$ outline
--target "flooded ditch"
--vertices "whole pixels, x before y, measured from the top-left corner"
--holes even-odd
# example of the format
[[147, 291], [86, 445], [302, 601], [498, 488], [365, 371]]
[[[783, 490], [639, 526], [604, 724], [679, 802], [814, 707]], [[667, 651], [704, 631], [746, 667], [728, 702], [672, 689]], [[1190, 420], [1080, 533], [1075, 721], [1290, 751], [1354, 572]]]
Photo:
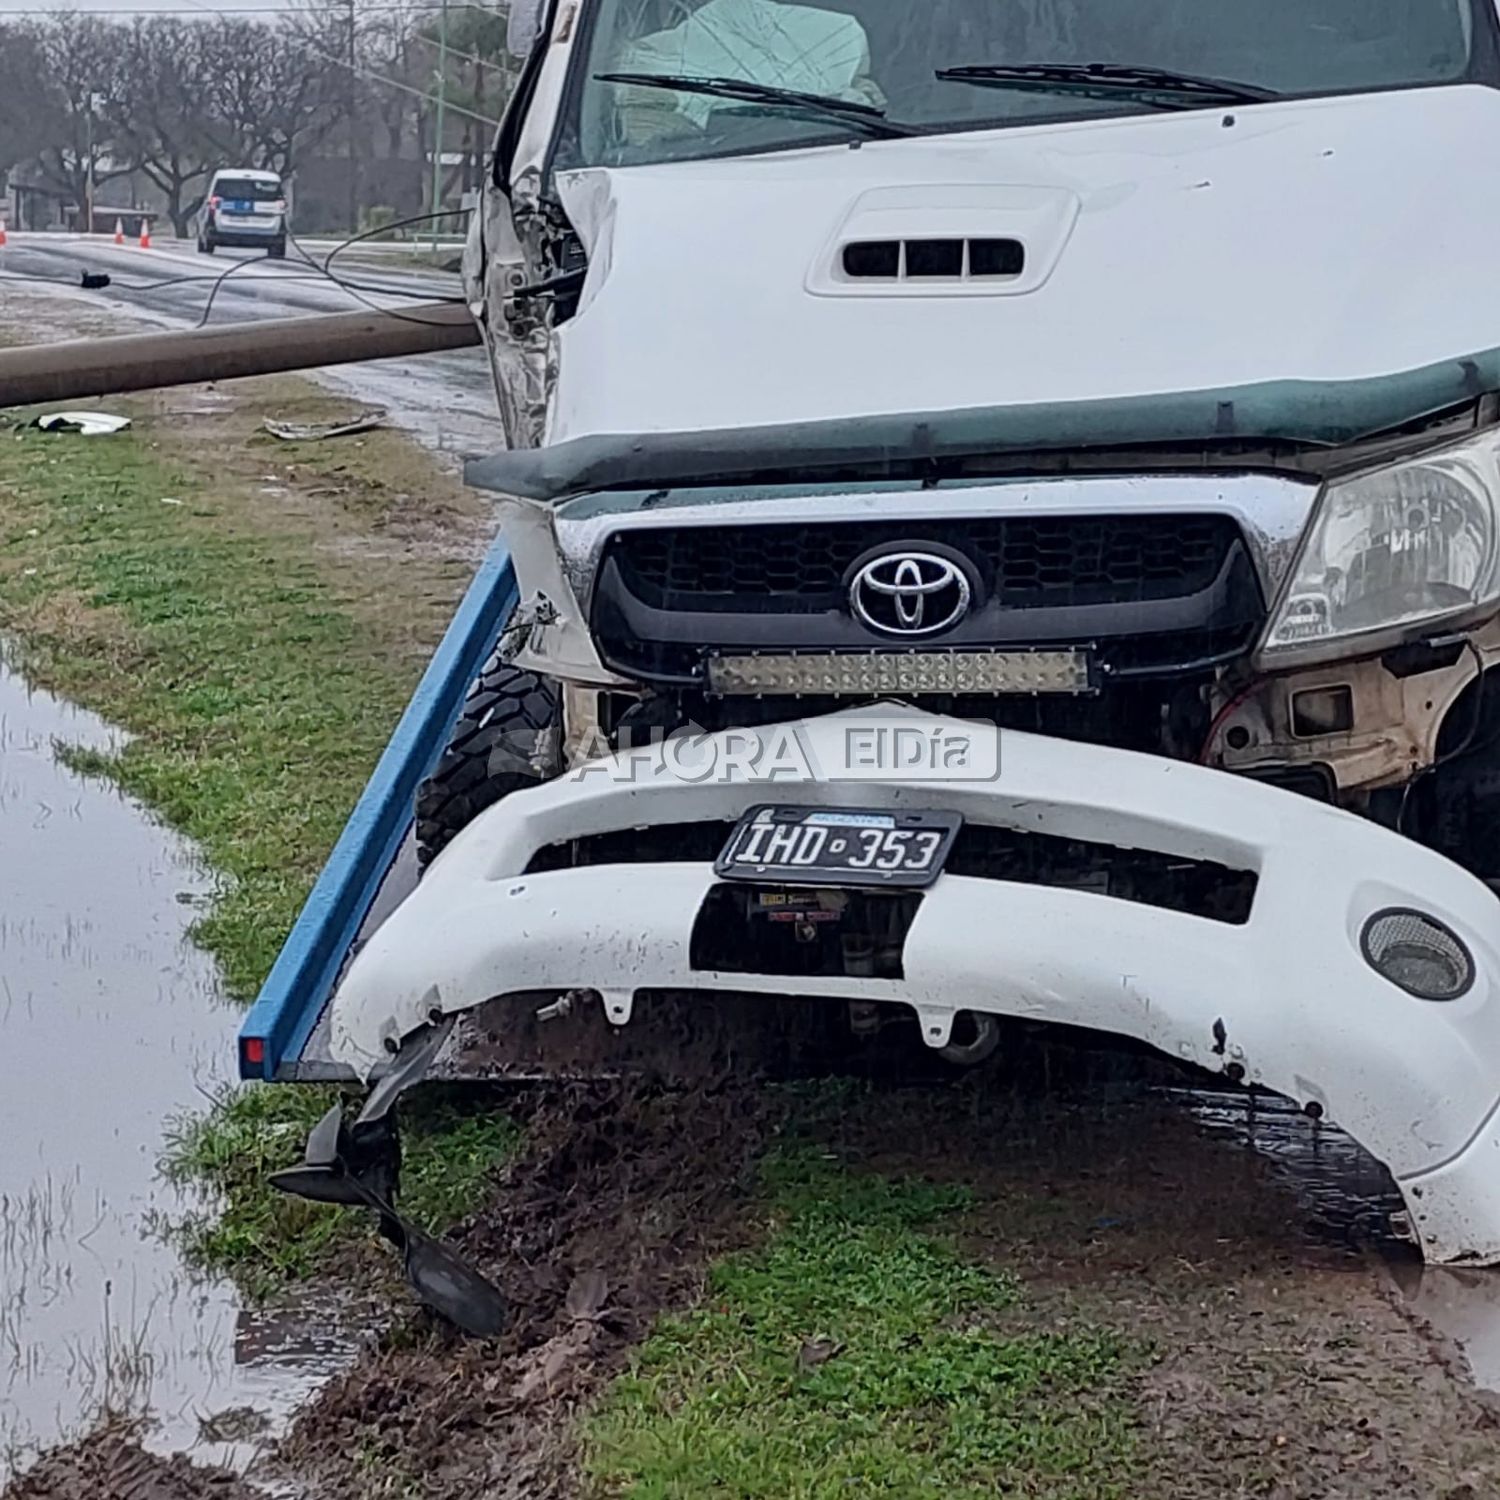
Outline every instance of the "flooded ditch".
[[332, 1310], [244, 1307], [230, 1286], [194, 1278], [156, 1227], [191, 1206], [157, 1174], [164, 1128], [174, 1115], [199, 1107], [228, 1078], [236, 1014], [219, 996], [214, 965], [186, 936], [210, 881], [184, 843], [106, 785], [83, 779], [58, 762], [57, 743], [107, 749], [118, 740], [107, 726], [0, 671], [0, 1486], [40, 1447], [77, 1433], [106, 1412], [148, 1416], [147, 1447], [242, 1464], [303, 1396], [350, 1356], [349, 1338]]

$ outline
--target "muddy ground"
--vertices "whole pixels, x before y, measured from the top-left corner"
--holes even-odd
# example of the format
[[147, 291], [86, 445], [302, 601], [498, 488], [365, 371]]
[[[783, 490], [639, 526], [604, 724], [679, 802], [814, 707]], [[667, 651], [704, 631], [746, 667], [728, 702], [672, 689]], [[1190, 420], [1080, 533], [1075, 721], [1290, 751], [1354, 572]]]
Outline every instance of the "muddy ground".
[[[525, 1153], [508, 1168], [490, 1204], [453, 1236], [513, 1301], [514, 1329], [496, 1345], [463, 1343], [416, 1314], [310, 1404], [275, 1454], [274, 1479], [290, 1493], [339, 1500], [404, 1495], [520, 1500], [606, 1494], [579, 1469], [579, 1421], [660, 1312], [693, 1304], [711, 1259], [771, 1232], [756, 1189], [756, 1161], [789, 1131], [805, 1133], [856, 1170], [966, 1183], [978, 1201], [952, 1230], [965, 1255], [1020, 1277], [1026, 1296], [997, 1315], [1001, 1332], [1111, 1330], [1142, 1352], [1121, 1388], [1135, 1433], [1138, 1466], [1126, 1492], [1172, 1500], [1251, 1495], [1272, 1500], [1475, 1500], [1500, 1493], [1500, 1420], [1495, 1399], [1473, 1388], [1455, 1348], [1406, 1308], [1390, 1269], [1391, 1246], [1368, 1243], [1357, 1220], [1320, 1213], [1263, 1157], [1201, 1127], [1181, 1103], [1142, 1089], [1047, 1098], [968, 1085], [857, 1092], [809, 1112], [796, 1096], [740, 1086], [671, 1093], [582, 1085], [533, 1097]], [[50, 1460], [6, 1500], [179, 1500], [240, 1493], [223, 1474], [172, 1468], [145, 1472], [114, 1435]], [[1084, 1495], [1093, 1491], [1028, 1487], [1016, 1493]]]
[[1494, 1400], [1470, 1384], [1452, 1345], [1407, 1313], [1385, 1257], [1400, 1252], [1319, 1216], [1264, 1159], [1198, 1129], [1175, 1103], [979, 1105], [971, 1116], [928, 1093], [852, 1117], [835, 1132], [839, 1148], [875, 1169], [958, 1179], [976, 1185], [984, 1201], [964, 1229], [970, 1252], [1021, 1274], [1028, 1293], [1015, 1317], [1034, 1327], [1105, 1326], [1146, 1343], [1150, 1359], [1130, 1389], [1147, 1467], [1134, 1492], [1170, 1500], [1233, 1496], [1470, 1499], [1500, 1493], [1500, 1434]]
[[152, 1500], [264, 1500], [264, 1492], [225, 1470], [193, 1464], [181, 1456], [165, 1458], [144, 1451], [131, 1427], [111, 1424], [86, 1441], [50, 1453], [4, 1493], [10, 1500]]
[[687, 1305], [700, 1292], [709, 1260], [754, 1234], [755, 1163], [774, 1133], [779, 1111], [768, 1097], [750, 1088], [725, 1087], [681, 1094], [581, 1085], [545, 1095], [528, 1125], [528, 1148], [506, 1171], [493, 1205], [455, 1233], [458, 1245], [498, 1284], [513, 1305], [513, 1330], [495, 1347], [460, 1343], [441, 1331], [416, 1328], [324, 1390], [300, 1419], [278, 1455], [286, 1479], [314, 1480], [316, 1492], [336, 1500], [406, 1492], [532, 1500], [577, 1493], [572, 1421], [663, 1309]]
[[[1469, 1385], [1451, 1346], [1406, 1313], [1380, 1250], [1310, 1210], [1262, 1158], [1202, 1131], [1179, 1106], [1136, 1095], [1114, 1104], [931, 1087], [879, 1092], [827, 1112], [810, 1127], [832, 1152], [863, 1170], [963, 1182], [978, 1191], [980, 1205], [957, 1229], [968, 1254], [1020, 1275], [1028, 1295], [1007, 1318], [1036, 1328], [1107, 1327], [1150, 1350], [1129, 1391], [1149, 1477], [1135, 1491], [1171, 1500], [1213, 1496], [1431, 1497], [1458, 1500], [1500, 1493], [1500, 1434], [1494, 1401]], [[662, 1308], [680, 1306], [700, 1289], [707, 1258], [764, 1230], [749, 1179], [755, 1158], [787, 1120], [786, 1105], [743, 1090], [639, 1098], [583, 1091], [552, 1100], [539, 1114], [530, 1151], [459, 1240], [514, 1298], [518, 1326], [501, 1348], [461, 1347], [432, 1336], [375, 1356], [316, 1400], [282, 1450], [283, 1462], [339, 1499], [390, 1493], [507, 1497], [580, 1495], [572, 1420]]]

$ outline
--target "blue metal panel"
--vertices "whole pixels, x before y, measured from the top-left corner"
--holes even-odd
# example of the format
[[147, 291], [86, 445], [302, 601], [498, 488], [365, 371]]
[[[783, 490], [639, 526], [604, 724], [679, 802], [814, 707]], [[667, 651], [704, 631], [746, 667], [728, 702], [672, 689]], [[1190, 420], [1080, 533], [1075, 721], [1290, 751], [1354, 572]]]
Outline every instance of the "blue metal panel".
[[283, 1060], [300, 1056], [388, 867], [395, 858], [410, 824], [415, 793], [443, 749], [470, 685], [485, 662], [517, 601], [517, 584], [507, 549], [498, 540], [480, 567], [344, 829], [238, 1036], [240, 1077], [273, 1080]]

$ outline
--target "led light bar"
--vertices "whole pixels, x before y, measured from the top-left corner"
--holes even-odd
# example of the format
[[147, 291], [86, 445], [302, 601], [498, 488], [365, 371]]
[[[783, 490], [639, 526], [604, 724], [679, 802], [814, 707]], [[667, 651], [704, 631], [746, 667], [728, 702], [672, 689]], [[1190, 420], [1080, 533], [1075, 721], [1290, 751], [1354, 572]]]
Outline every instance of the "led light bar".
[[768, 654], [709, 657], [708, 671], [709, 690], [722, 696], [802, 695], [863, 697], [891, 693], [1038, 695], [1042, 694], [1081, 695], [1092, 691], [1087, 654], [1072, 650], [990, 651]]

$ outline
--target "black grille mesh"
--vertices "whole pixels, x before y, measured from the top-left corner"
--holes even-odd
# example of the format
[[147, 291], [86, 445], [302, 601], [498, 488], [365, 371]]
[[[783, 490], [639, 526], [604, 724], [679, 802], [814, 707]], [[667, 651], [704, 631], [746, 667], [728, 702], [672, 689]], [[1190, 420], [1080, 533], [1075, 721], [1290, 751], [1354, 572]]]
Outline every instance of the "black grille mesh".
[[1198, 592], [1214, 582], [1239, 534], [1230, 517], [1154, 514], [1149, 516], [982, 518], [910, 524], [822, 523], [802, 526], [700, 527], [627, 531], [616, 536], [610, 549], [632, 591], [660, 606], [698, 607], [780, 599], [797, 608], [838, 608], [843, 604], [847, 572], [862, 554], [877, 546], [939, 543], [967, 555], [999, 602], [1016, 607], [1084, 602], [1092, 598], [1120, 602], [1178, 597]]

